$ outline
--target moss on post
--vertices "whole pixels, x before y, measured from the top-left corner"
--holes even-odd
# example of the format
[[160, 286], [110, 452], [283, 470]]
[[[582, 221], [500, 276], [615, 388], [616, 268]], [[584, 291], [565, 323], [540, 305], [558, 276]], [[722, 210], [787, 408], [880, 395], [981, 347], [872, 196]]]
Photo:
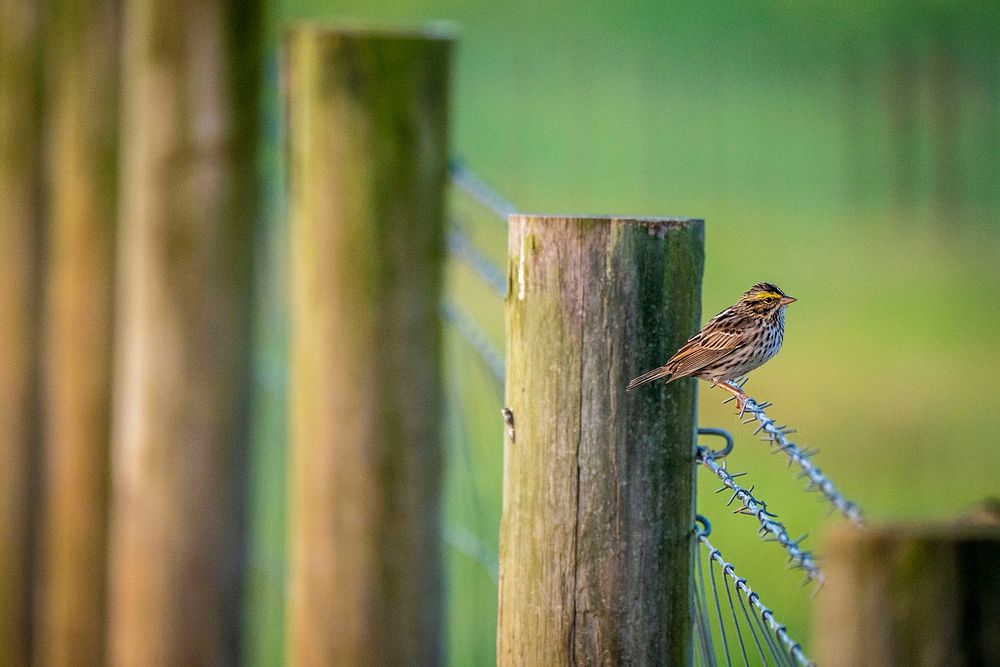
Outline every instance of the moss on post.
[[4, 208], [0, 216], [0, 665], [30, 664], [32, 563], [31, 552], [36, 463], [38, 445], [36, 400], [38, 391], [39, 241], [41, 236], [40, 157], [41, 9], [36, 2], [21, 0], [0, 0], [0, 202]]
[[65, 0], [48, 3], [46, 148], [48, 171], [46, 180], [49, 224], [47, 253], [44, 373], [44, 440], [39, 537], [39, 573], [35, 612], [36, 621], [35, 654], [38, 665], [103, 664], [105, 637], [106, 553], [110, 425], [114, 231], [116, 221], [120, 12], [117, 0]]
[[136, 0], [126, 3], [123, 31], [122, 207], [117, 266], [119, 288], [117, 301], [109, 599], [109, 663], [120, 665], [237, 664], [241, 574], [245, 554], [242, 536], [249, 391], [251, 264], [256, 217], [258, 91], [259, 73], [259, 3], [236, 0]]
[[443, 196], [446, 173], [448, 76], [451, 40], [428, 32], [400, 33], [329, 30], [305, 25], [289, 32], [286, 39], [292, 287], [290, 435], [290, 522], [289, 663], [299, 665], [354, 664], [435, 665], [442, 661], [442, 574], [439, 515], [442, 456], [442, 411], [440, 307], [443, 251]]
[[507, 405], [513, 412], [514, 436], [505, 443], [498, 647], [500, 665], [620, 664], [684, 664], [689, 660], [691, 629], [689, 579], [694, 498], [695, 380], [686, 380], [627, 394], [624, 387], [631, 378], [665, 361], [699, 327], [700, 287], [703, 265], [703, 222], [699, 220], [604, 218], [513, 215], [510, 219], [507, 315]]

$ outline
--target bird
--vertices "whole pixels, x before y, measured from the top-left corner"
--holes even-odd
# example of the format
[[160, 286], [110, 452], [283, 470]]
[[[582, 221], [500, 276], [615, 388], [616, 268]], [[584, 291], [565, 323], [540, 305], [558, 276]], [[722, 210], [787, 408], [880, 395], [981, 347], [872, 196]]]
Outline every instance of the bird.
[[741, 411], [749, 397], [733, 382], [762, 365], [776, 355], [783, 342], [786, 307], [798, 299], [787, 295], [774, 284], [760, 281], [745, 292], [736, 303], [715, 316], [694, 335], [663, 365], [646, 372], [631, 380], [626, 387], [626, 392], [663, 377], [668, 383], [684, 377], [695, 377], [719, 386], [735, 396]]

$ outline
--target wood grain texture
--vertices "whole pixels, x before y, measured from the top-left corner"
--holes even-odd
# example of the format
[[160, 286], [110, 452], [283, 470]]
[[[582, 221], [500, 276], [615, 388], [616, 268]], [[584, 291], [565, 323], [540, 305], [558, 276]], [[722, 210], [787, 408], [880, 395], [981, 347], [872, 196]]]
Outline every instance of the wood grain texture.
[[249, 394], [251, 263], [257, 208], [256, 152], [260, 66], [259, 4], [233, 0], [185, 0], [170, 3], [138, 0], [126, 4], [123, 28], [121, 211], [118, 251], [118, 291], [116, 327], [109, 596], [109, 663], [119, 665], [235, 664], [238, 660], [241, 572], [244, 560], [243, 513]]
[[49, 231], [47, 245], [44, 374], [44, 437], [39, 538], [39, 575], [36, 610], [35, 656], [39, 665], [100, 664], [104, 663], [108, 485], [109, 464], [114, 246], [117, 192], [118, 113], [120, 13], [117, 0], [62, 0], [47, 4], [46, 122], [47, 192]]
[[996, 526], [877, 526], [861, 531], [841, 526], [828, 537], [824, 570], [827, 576], [826, 585], [817, 600], [816, 642], [818, 663], [838, 667], [870, 665], [911, 665], [923, 667], [978, 665], [1000, 665], [1000, 530]]
[[641, 372], [664, 362], [699, 326], [704, 231], [702, 221], [542, 216], [511, 216], [509, 232], [509, 291], [507, 301], [507, 403], [514, 415], [514, 439], [505, 441], [498, 645], [498, 663], [504, 665], [686, 664], [690, 656], [689, 578], [694, 497], [695, 381], [656, 384], [643, 391], [625, 393], [626, 382]]
[[290, 434], [290, 576], [288, 662], [295, 665], [436, 665], [442, 662], [442, 566], [440, 524], [442, 409], [440, 306], [443, 252], [443, 197], [447, 161], [448, 85], [451, 40], [434, 34], [340, 31], [302, 25], [286, 35], [292, 288]]
[[30, 662], [33, 518], [38, 439], [37, 399], [38, 385], [40, 296], [38, 291], [42, 216], [40, 193], [41, 133], [41, 7], [28, 0], [0, 0], [0, 203], [3, 209], [0, 219], [0, 665], [22, 665]]

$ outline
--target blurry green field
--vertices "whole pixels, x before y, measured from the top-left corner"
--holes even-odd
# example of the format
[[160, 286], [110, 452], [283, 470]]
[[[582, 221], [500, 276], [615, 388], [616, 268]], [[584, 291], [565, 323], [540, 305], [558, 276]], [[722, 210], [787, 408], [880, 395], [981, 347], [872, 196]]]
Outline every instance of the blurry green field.
[[[997, 9], [984, 3], [884, 5], [877, 11], [859, 3], [607, 3], [589, 0], [570, 5], [519, 0], [498, 3], [419, 0], [382, 2], [286, 0], [272, 17], [274, 26], [298, 17], [389, 22], [444, 18], [459, 25], [453, 118], [454, 151], [524, 211], [700, 216], [708, 220], [703, 320], [727, 306], [752, 282], [768, 279], [800, 299], [789, 311], [785, 348], [775, 360], [752, 376], [748, 391], [775, 404], [769, 414], [798, 428], [797, 442], [823, 450], [815, 461], [874, 519], [919, 519], [952, 515], [998, 489], [1000, 411], [991, 380], [999, 374], [1000, 282], [1000, 81]], [[501, 434], [499, 389], [469, 349], [449, 331], [446, 355], [450, 400], [446, 520], [448, 532], [449, 655], [452, 665], [487, 665], [493, 658], [496, 583], [477, 547], [496, 548], [500, 506]], [[956, 81], [956, 189], [949, 210], [936, 198], [933, 90], [921, 83], [910, 179], [901, 197], [887, 114], [887, 59], [901, 41], [925, 64], [945, 23], [963, 64], [987, 68], [984, 88], [968, 75]], [[280, 662], [283, 523], [281, 508], [283, 460], [272, 444], [281, 436], [281, 363], [260, 381], [263, 411], [258, 437], [253, 581], [247, 615], [256, 643], [248, 657], [257, 665]], [[811, 589], [799, 589], [800, 575], [786, 571], [781, 548], [756, 539], [751, 519], [730, 513], [711, 478], [702, 477], [698, 508], [714, 521], [713, 541], [808, 647]], [[701, 424], [730, 428], [738, 437], [730, 467], [750, 472], [748, 479], [794, 535], [811, 533], [806, 544], [821, 553], [826, 509], [732, 414], [719, 392], [702, 387]], [[498, 346], [503, 342], [502, 306], [467, 268], [449, 265], [450, 296], [474, 315]], [[456, 204], [479, 246], [503, 267], [506, 249], [503, 231], [461, 202]], [[264, 361], [280, 355], [281, 326], [264, 337]], [[280, 323], [278, 280], [261, 310]], [[274, 207], [271, 234], [280, 239], [280, 207]]]

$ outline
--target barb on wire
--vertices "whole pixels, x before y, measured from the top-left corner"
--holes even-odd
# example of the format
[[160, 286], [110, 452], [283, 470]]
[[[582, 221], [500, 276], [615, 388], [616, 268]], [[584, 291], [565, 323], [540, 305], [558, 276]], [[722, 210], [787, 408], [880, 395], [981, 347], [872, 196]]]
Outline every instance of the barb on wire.
[[[765, 402], [759, 403], [748, 396], [739, 412], [741, 418], [750, 415], [742, 422], [747, 423], [758, 422], [754, 434], [764, 434], [762, 438], [775, 448], [774, 452], [783, 452], [789, 460], [789, 466], [794, 462], [801, 470], [800, 477], [808, 480], [806, 491], [819, 491], [832, 507], [857, 526], [863, 526], [865, 522], [859, 506], [845, 497], [822, 471], [814, 465], [811, 459], [818, 451], [801, 448], [789, 439], [788, 435], [796, 431], [785, 425], [779, 425], [765, 413], [765, 408], [770, 407], [771, 403]], [[735, 397], [727, 399], [724, 403], [734, 400]]]
[[730, 473], [726, 468], [725, 459], [721, 465], [717, 461], [721, 458], [705, 447], [698, 446], [696, 460], [718, 477], [724, 485], [716, 492], [731, 491], [732, 495], [726, 506], [738, 500], [741, 505], [737, 512], [755, 517], [760, 524], [759, 533], [762, 537], [770, 536], [770, 540], [778, 543], [788, 552], [790, 565], [803, 570], [806, 574], [806, 582], [815, 580], [822, 586], [824, 578], [811, 552], [801, 548], [800, 545], [806, 536], [793, 540], [782, 523], [776, 520], [777, 515], [768, 510], [767, 504], [753, 495], [753, 487], [747, 489], [737, 484], [736, 479], [742, 473]]
[[736, 574], [732, 564], [724, 560], [719, 550], [712, 545], [708, 538], [711, 531], [710, 523], [705, 517], [697, 515], [694, 530], [695, 537], [708, 551], [708, 558], [718, 564], [721, 568], [723, 573], [731, 578], [738, 590], [745, 596], [746, 600], [759, 614], [760, 618], [783, 645], [788, 654], [795, 662], [804, 667], [815, 667], [815, 663], [810, 660], [799, 643], [790, 636], [785, 626], [778, 622], [772, 610], [762, 603], [758, 594], [750, 588], [745, 578], [740, 577]]
[[504, 359], [503, 355], [493, 344], [486, 335], [466, 312], [457, 306], [449, 302], [445, 302], [442, 306], [442, 318], [455, 329], [478, 355], [489, 369], [502, 388], [505, 376]]
[[461, 159], [452, 159], [449, 164], [449, 172], [453, 183], [470, 197], [492, 212], [498, 218], [505, 223], [509, 215], [516, 213], [517, 209], [486, 183], [465, 166]]
[[505, 273], [484, 254], [480, 251], [468, 237], [455, 226], [447, 234], [447, 247], [451, 254], [474, 270], [479, 277], [496, 293], [501, 297], [505, 297], [507, 292], [507, 282]]

